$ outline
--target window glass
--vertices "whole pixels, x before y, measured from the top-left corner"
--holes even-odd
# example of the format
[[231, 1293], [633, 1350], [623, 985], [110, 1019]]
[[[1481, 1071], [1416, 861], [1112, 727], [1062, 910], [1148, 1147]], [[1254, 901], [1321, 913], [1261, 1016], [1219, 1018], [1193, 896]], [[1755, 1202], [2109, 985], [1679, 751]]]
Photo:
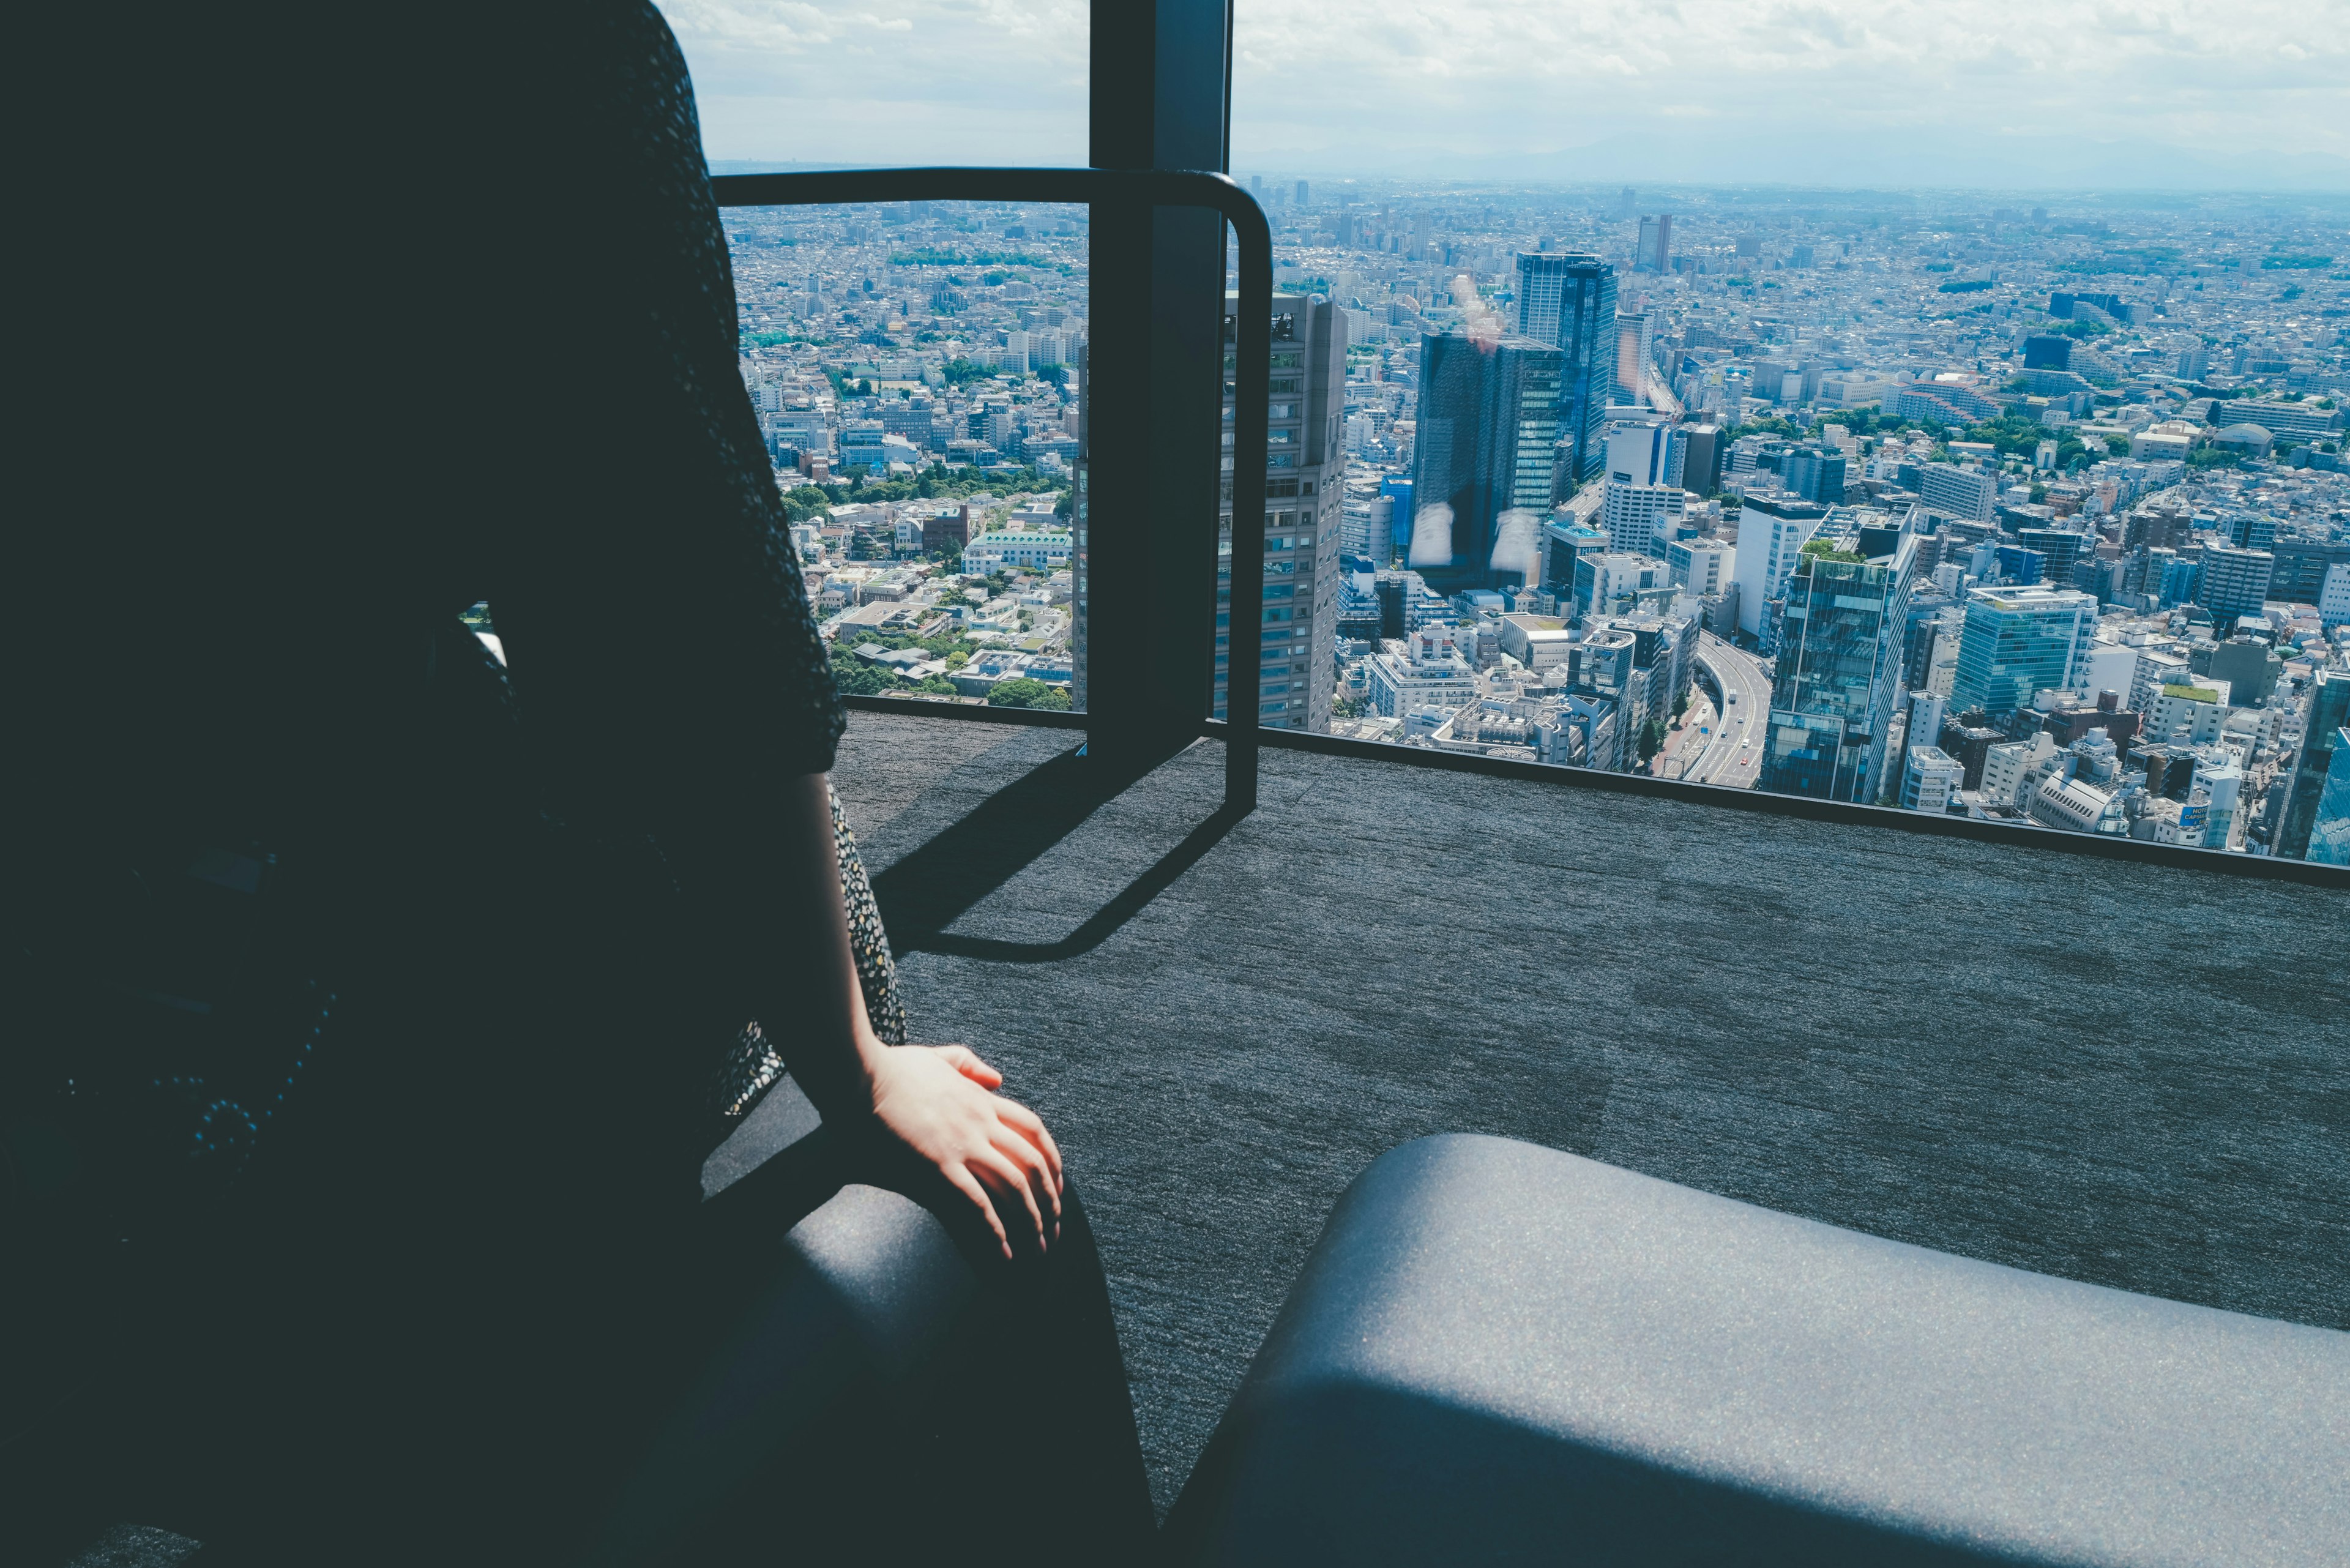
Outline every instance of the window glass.
[[1089, 6], [1073, 0], [905, 0], [883, 5], [821, 5], [781, 0], [658, 0], [691, 71], [707, 154], [716, 173], [797, 166], [843, 167], [950, 163], [1076, 166], [1087, 163]]
[[844, 691], [1064, 711], [1083, 704], [1083, 369], [1087, 355], [1087, 211], [1079, 207], [952, 202], [724, 209], [738, 301], [741, 371], [761, 426], [837, 680]]
[[[1275, 230], [1276, 327], [1311, 347], [1275, 355], [1272, 477], [1312, 474], [1330, 559], [1307, 580], [1267, 577], [1265, 661], [1289, 680], [1287, 723], [1358, 738], [2243, 853], [2325, 857], [2347, 836], [2324, 815], [2350, 692], [2349, 228], [2303, 152], [2350, 153], [2350, 122], [2337, 113], [2342, 43], [2251, 43], [2238, 8], [2189, 3], [2157, 27], [2064, 0], [2018, 25], [1987, 4], [1887, 10], [1833, 0], [1795, 12], [1718, 4], [1577, 11], [1507, 0], [1412, 11], [1344, 0], [1240, 0], [1234, 50], [1232, 166]], [[2199, 129], [2154, 133], [2132, 106], [2152, 90]], [[2040, 62], [2069, 83], [2051, 99]]]

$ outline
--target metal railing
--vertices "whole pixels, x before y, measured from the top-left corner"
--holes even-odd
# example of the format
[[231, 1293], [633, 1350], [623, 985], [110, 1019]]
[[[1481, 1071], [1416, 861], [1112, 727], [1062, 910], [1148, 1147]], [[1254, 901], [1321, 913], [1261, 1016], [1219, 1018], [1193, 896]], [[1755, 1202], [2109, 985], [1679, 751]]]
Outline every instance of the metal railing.
[[1273, 272], [1269, 224], [1254, 199], [1222, 173], [1196, 171], [950, 167], [930, 167], [714, 176], [710, 182], [720, 207], [817, 205], [925, 201], [971, 201], [1211, 209], [1231, 224], [1238, 239], [1238, 295], [1227, 705], [1225, 809], [1253, 810], [1257, 799], [1264, 527]]

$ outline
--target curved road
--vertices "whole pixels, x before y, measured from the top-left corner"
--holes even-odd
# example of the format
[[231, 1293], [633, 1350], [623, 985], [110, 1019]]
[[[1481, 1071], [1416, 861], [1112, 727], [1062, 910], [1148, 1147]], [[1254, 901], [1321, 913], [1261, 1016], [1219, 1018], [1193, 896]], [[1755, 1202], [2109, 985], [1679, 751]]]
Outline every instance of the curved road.
[[1708, 632], [1701, 632], [1696, 660], [1722, 699], [1714, 734], [1681, 774], [1684, 780], [1739, 789], [1753, 788], [1758, 777], [1773, 684], [1761, 661]]

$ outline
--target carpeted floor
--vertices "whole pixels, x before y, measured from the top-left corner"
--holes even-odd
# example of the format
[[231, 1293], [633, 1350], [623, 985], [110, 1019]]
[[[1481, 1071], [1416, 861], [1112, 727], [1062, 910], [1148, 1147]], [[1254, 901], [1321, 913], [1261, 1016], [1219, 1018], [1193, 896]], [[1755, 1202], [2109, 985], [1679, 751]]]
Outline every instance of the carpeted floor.
[[2297, 1322], [2350, 1327], [2350, 976], [2335, 891], [1520, 782], [1268, 750], [1261, 809], [1235, 824], [1220, 818], [1221, 751], [1205, 742], [1102, 802], [1074, 732], [856, 712], [837, 774], [901, 952], [917, 1038], [970, 1043], [1051, 1121], [1097, 1217], [1158, 1501], [1171, 1501], [1341, 1189], [1378, 1153], [1429, 1131], [1508, 1134], [1784, 1210], [2002, 1263]]

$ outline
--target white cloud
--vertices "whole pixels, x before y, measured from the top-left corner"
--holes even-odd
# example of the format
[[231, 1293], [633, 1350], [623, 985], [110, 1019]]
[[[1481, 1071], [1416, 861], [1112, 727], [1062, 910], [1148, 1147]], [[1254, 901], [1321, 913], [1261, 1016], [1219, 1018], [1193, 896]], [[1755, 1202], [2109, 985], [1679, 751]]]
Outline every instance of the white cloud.
[[[2098, 145], [2115, 158], [2181, 147], [2350, 152], [2350, 0], [1675, 0], [1570, 8], [1544, 0], [1236, 0], [1234, 157], [1238, 170], [1437, 173], [1504, 163], [1559, 177], [1635, 175], [1643, 161], [1742, 180], [1782, 165], [1794, 180], [1831, 177], [1841, 149], [1924, 182], [1985, 145]], [[1084, 162], [1089, 5], [1081, 0], [865, 0], [864, 9], [786, 0], [660, 0], [691, 64], [712, 157], [858, 162]], [[1608, 168], [1542, 160], [1583, 147]]]

